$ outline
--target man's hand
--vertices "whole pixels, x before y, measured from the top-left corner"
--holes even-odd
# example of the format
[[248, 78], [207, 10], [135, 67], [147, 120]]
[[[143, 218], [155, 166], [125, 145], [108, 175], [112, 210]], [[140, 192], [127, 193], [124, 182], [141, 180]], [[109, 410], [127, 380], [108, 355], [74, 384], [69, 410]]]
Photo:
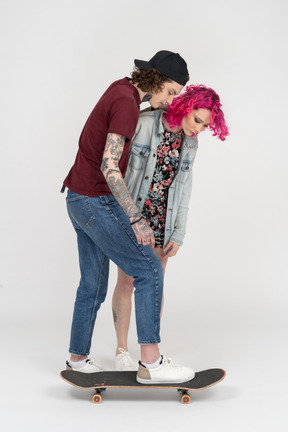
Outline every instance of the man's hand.
[[145, 219], [142, 218], [138, 223], [132, 224], [132, 228], [136, 236], [137, 240], [139, 244], [141, 243], [144, 245], [151, 245], [151, 247], [155, 247], [155, 242], [154, 233], [153, 231], [148, 224]]

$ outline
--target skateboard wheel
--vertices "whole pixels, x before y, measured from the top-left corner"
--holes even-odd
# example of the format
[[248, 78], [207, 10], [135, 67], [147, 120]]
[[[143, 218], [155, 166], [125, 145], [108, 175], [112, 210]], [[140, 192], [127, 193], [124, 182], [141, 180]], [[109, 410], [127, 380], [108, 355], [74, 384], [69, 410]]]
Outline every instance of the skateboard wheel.
[[181, 400], [183, 404], [189, 404], [191, 400], [190, 396], [187, 394], [186, 394], [182, 396]]
[[95, 404], [97, 404], [101, 402], [102, 400], [102, 396], [99, 394], [95, 394], [92, 399]]

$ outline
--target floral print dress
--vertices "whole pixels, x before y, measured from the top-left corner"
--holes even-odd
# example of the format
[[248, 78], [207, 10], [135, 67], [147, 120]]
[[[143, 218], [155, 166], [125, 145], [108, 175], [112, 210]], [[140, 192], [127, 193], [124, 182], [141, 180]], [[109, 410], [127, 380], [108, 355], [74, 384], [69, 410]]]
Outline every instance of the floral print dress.
[[165, 224], [167, 209], [168, 191], [178, 168], [182, 142], [184, 135], [183, 130], [175, 134], [164, 129], [164, 135], [163, 139], [159, 144], [157, 148], [157, 157], [155, 169], [150, 187], [143, 207], [142, 214], [154, 232], [155, 240], [155, 247], [163, 247], [164, 241]]

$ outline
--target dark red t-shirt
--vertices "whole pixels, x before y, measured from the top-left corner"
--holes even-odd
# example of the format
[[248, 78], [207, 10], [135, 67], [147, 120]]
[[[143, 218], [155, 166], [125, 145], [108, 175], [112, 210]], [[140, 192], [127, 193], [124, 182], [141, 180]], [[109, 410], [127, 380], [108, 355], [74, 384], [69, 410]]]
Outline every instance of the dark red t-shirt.
[[79, 141], [79, 147], [74, 164], [63, 183], [73, 192], [83, 195], [96, 197], [102, 195], [112, 194], [106, 181], [100, 169], [104, 150], [108, 133], [116, 133], [125, 137], [126, 140], [122, 156], [119, 162], [119, 168], [124, 178], [127, 168], [129, 147], [136, 128], [140, 110], [139, 106], [141, 101], [137, 90], [129, 81], [128, 78], [126, 78], [113, 82], [102, 96], [91, 113], [82, 131]]

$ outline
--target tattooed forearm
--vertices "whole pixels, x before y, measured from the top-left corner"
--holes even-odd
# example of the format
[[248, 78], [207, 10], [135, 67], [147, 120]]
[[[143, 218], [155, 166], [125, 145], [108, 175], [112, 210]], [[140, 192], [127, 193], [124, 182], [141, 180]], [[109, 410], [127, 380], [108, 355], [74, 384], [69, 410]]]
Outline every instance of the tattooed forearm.
[[[137, 207], [134, 203], [131, 197], [124, 180], [122, 177], [117, 177], [111, 174], [107, 176], [106, 180], [112, 193], [126, 213], [130, 219], [133, 217], [133, 221], [136, 217], [140, 217], [140, 213]], [[110, 170], [110, 172], [112, 171], [114, 170]]]
[[115, 134], [109, 133], [107, 137], [106, 144], [101, 165], [101, 170], [113, 195], [131, 220], [131, 222], [140, 217], [140, 213], [137, 207], [134, 203], [131, 197], [118, 166], [120, 158], [121, 158], [125, 142], [125, 137]]
[[[119, 168], [118, 170], [116, 169], [107, 169], [104, 171], [106, 171], [104, 175], [106, 180], [112, 176], [114, 175], [112, 174], [115, 173], [119, 174]], [[113, 178], [115, 177], [111, 177]]]

